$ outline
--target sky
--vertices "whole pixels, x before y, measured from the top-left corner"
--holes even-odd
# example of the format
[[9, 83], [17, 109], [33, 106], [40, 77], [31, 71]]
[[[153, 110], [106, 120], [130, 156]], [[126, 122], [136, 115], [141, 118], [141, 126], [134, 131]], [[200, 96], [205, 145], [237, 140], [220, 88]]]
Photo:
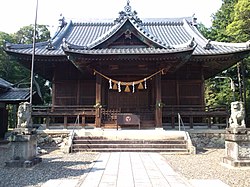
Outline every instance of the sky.
[[[66, 20], [71, 20], [80, 21], [86, 19], [100, 19], [107, 18], [116, 19], [119, 12], [124, 10], [127, 0], [38, 0], [38, 12], [37, 23], [47, 25], [51, 32], [53, 32], [58, 28], [60, 16], [62, 13]], [[211, 15], [217, 12], [217, 11], [221, 6], [221, 0], [152, 0], [154, 1], [146, 0], [130, 0], [130, 4], [133, 10], [137, 11], [139, 18], [162, 18], [185, 17], [190, 17], [194, 14], [198, 19], [198, 23], [203, 23], [207, 27], [211, 26]], [[22, 27], [27, 25], [34, 24], [35, 20], [36, 0], [2, 0], [0, 3], [1, 8], [0, 15], [0, 31], [8, 33], [15, 33]]]

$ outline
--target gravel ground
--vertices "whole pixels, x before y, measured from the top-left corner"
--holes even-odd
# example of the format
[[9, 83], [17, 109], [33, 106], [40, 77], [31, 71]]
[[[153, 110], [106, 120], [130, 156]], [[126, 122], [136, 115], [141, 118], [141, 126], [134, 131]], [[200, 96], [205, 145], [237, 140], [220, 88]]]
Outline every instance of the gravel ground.
[[186, 177], [188, 179], [219, 179], [225, 183], [232, 187], [250, 187], [250, 168], [245, 168], [239, 169], [231, 167], [226, 166], [222, 164], [221, 159], [225, 154], [224, 149], [209, 149], [194, 155], [163, 155], [168, 161], [175, 171]]
[[85, 173], [89, 166], [96, 158], [98, 154], [96, 153], [88, 153], [64, 154], [60, 151], [56, 150], [44, 155], [40, 156], [43, 159], [41, 163], [31, 168], [9, 168], [5, 167], [5, 162], [8, 158], [8, 151], [4, 148], [0, 148], [0, 187], [40, 187], [42, 184], [51, 179], [61, 179], [65, 178], [70, 179], [79, 179]]
[[[41, 155], [43, 162], [31, 168], [8, 168], [4, 167], [5, 163], [9, 158], [8, 155], [10, 155], [7, 148], [0, 147], [0, 187], [40, 187], [42, 184], [51, 179], [61, 179], [65, 178], [70, 179], [77, 179], [81, 178], [94, 160], [96, 160], [98, 153], [86, 153], [64, 154], [60, 150], [55, 150], [47, 154]], [[196, 155], [163, 155], [174, 169], [179, 173], [189, 179], [219, 179], [225, 183], [232, 187], [250, 187], [250, 168], [240, 169], [223, 166], [220, 159], [224, 156], [224, 149], [210, 149], [199, 153]]]

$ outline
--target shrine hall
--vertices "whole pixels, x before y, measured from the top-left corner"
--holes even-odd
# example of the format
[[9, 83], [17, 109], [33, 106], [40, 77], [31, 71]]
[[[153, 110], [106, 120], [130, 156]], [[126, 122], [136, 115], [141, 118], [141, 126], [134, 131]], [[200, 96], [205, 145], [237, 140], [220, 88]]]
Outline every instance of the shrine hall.
[[[211, 78], [249, 56], [250, 52], [250, 42], [240, 43], [229, 43], [212, 41], [204, 37], [198, 29], [196, 19], [192, 17], [172, 18], [152, 18], [144, 19], [139, 17], [128, 1], [123, 10], [113, 19], [109, 21], [105, 20], [75, 22], [60, 18], [60, 26], [55, 35], [48, 41], [35, 44], [34, 72], [52, 83], [52, 100], [49, 106], [41, 106], [33, 105], [32, 115], [37, 122], [46, 124], [47, 128], [55, 126], [67, 128], [77, 123], [80, 127], [107, 128], [138, 128], [142, 129], [175, 127], [178, 116], [181, 116], [185, 123], [189, 124], [191, 128], [197, 124], [212, 126], [211, 119], [217, 117], [225, 120], [229, 117], [227, 110], [222, 108], [211, 108], [205, 104], [204, 93], [205, 80]], [[31, 64], [33, 48], [33, 44], [21, 44], [5, 43], [4, 50], [8, 55], [27, 68], [31, 70]]]

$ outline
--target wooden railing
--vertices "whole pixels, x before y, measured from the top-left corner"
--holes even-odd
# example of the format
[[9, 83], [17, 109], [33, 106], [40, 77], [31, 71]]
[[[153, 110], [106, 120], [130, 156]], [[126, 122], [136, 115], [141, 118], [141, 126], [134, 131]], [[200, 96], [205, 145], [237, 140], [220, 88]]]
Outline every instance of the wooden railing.
[[92, 106], [87, 105], [89, 106], [83, 105], [85, 106], [81, 106], [77, 105], [79, 106], [33, 106], [32, 109], [32, 115], [34, 123], [42, 124], [46, 124], [47, 129], [51, 126], [60, 126], [62, 123], [66, 129], [67, 125], [71, 125], [75, 123], [77, 117], [80, 118], [79, 122], [81, 126], [83, 126], [89, 123], [95, 123], [94, 119], [95, 117], [96, 109]]
[[[204, 124], [208, 125], [209, 129], [214, 123], [218, 126], [226, 126], [228, 122], [229, 112], [226, 106], [213, 107], [198, 105], [173, 105], [171, 106], [164, 106], [162, 111], [163, 113], [163, 119], [165, 118], [169, 118], [172, 126], [174, 128], [177, 117], [179, 113], [181, 117], [188, 119], [187, 123], [188, 123], [191, 128], [193, 128], [194, 124]], [[193, 121], [196, 120], [198, 121]]]
[[[190, 126], [190, 128], [198, 124], [207, 125], [209, 128], [213, 125], [221, 126], [225, 126], [228, 122], [229, 114], [228, 110], [226, 106], [221, 106], [213, 108], [211, 107], [196, 105], [171, 105], [162, 107], [162, 118], [164, 124], [170, 124], [174, 129], [177, 124], [178, 113], [183, 118], [186, 126]], [[41, 124], [46, 124], [47, 129], [51, 126], [59, 126], [63, 125], [65, 129], [66, 127], [73, 125], [78, 116], [79, 120], [80, 126], [85, 126], [90, 124], [94, 126], [95, 125], [96, 109], [94, 106], [86, 105], [81, 106], [33, 106], [32, 111], [32, 115], [34, 123]], [[153, 106], [149, 108], [131, 109], [130, 113], [131, 112], [140, 116], [140, 121], [145, 122], [150, 121], [151, 124], [155, 119], [155, 106]], [[115, 122], [117, 118], [117, 114], [124, 112], [122, 109], [107, 109], [101, 108], [101, 117], [102, 123], [109, 122]], [[152, 123], [152, 128], [154, 125]]]

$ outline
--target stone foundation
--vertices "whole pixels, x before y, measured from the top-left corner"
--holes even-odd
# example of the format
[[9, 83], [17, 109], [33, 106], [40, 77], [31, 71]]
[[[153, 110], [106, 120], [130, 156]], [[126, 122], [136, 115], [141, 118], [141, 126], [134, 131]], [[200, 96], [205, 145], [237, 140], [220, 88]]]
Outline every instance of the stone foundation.
[[231, 166], [238, 167], [243, 167], [250, 166], [250, 129], [244, 128], [229, 128], [228, 130], [227, 128], [227, 133], [225, 136], [225, 144], [226, 150], [225, 152], [226, 156], [222, 158], [222, 162]]
[[197, 149], [210, 148], [225, 148], [225, 131], [223, 130], [219, 131], [220, 132], [216, 131], [205, 131], [195, 132], [189, 131], [189, 134], [192, 141], [192, 143]]
[[42, 161], [42, 159], [37, 157], [36, 154], [37, 142], [36, 135], [28, 135], [14, 134], [9, 137], [10, 144], [11, 142], [10, 151], [11, 155], [10, 159], [11, 160], [6, 162], [6, 166], [9, 167], [30, 167]]

